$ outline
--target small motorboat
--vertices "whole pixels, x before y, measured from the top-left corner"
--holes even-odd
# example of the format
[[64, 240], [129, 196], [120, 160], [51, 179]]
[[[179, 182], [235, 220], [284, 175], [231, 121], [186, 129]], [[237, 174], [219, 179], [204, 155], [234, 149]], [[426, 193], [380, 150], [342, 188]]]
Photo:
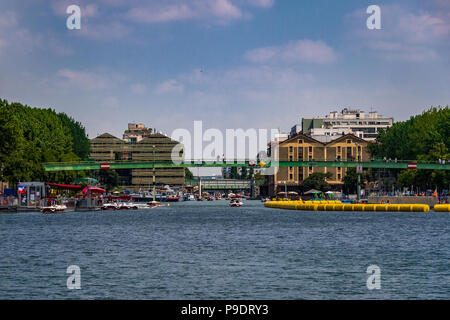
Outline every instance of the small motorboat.
[[123, 202], [118, 204], [117, 210], [137, 210], [138, 208], [139, 207], [135, 204], [131, 202]]
[[177, 202], [179, 201], [179, 197], [177, 196], [168, 196], [166, 199], [167, 202]]
[[68, 208], [64, 205], [52, 205], [50, 206], [42, 207], [41, 210], [42, 213], [52, 214], [53, 213], [61, 213], [63, 212]]
[[149, 202], [146, 204], [152, 208], [157, 207], [161, 207], [164, 205], [157, 201], [150, 201], [152, 202]]
[[243, 202], [239, 199], [232, 199], [229, 204], [230, 207], [241, 207], [243, 204]]
[[102, 205], [101, 209], [104, 210], [116, 210], [118, 209], [118, 205], [115, 203], [106, 203]]

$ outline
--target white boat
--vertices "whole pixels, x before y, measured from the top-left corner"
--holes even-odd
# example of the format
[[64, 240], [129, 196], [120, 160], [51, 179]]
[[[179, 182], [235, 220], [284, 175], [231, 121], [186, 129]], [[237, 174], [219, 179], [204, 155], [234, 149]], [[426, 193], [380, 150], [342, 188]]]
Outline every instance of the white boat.
[[104, 210], [117, 210], [118, 206], [116, 203], [106, 203], [102, 205], [101, 209]]
[[61, 213], [63, 212], [68, 208], [64, 205], [53, 205], [49, 206], [41, 207], [41, 212], [44, 213]]
[[153, 207], [151, 206], [146, 203], [134, 203], [134, 204], [137, 208], [139, 210], [151, 209]]
[[243, 204], [244, 203], [240, 200], [242, 199], [232, 199], [229, 204], [230, 207], [241, 207]]
[[118, 210], [134, 210], [138, 209], [138, 207], [136, 203], [128, 202], [122, 202], [118, 204], [117, 209]]
[[160, 202], [156, 201], [153, 201], [149, 202], [146, 204], [152, 208], [157, 207], [161, 207], [163, 206]]

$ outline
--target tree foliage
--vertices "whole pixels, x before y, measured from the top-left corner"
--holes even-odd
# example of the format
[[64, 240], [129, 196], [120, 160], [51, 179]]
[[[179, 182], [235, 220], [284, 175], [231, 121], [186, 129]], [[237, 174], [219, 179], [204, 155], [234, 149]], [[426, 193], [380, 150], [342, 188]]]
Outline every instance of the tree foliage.
[[185, 180], [194, 180], [194, 176], [192, 172], [189, 168], [185, 168]]
[[[409, 120], [395, 123], [392, 127], [381, 131], [375, 143], [368, 145], [373, 156], [377, 158], [396, 159], [400, 160], [425, 161], [438, 162], [439, 159], [449, 161], [450, 157], [450, 108], [448, 107], [433, 107], [419, 115], [413, 116]], [[432, 170], [409, 170], [398, 173], [397, 179], [399, 186], [406, 187], [415, 186], [421, 189], [430, 188], [447, 188], [450, 182], [450, 172], [446, 171]]]
[[5, 100], [0, 100], [0, 131], [1, 135], [0, 144], [0, 179], [16, 184], [20, 181], [51, 181], [65, 183], [69, 183], [75, 178], [81, 176], [84, 172], [45, 172], [43, 166], [44, 162], [52, 162], [77, 161], [86, 157], [89, 153], [88, 140], [83, 125], [64, 114], [58, 113], [51, 109], [44, 109], [34, 108], [17, 103], [9, 103]]
[[332, 175], [330, 172], [324, 173], [316, 172], [311, 174], [303, 181], [302, 186], [303, 191], [305, 192], [309, 190], [314, 189], [319, 190], [325, 192], [330, 190], [331, 186], [327, 183], [325, 179], [328, 179], [332, 177]]
[[[353, 194], [357, 193], [358, 176], [355, 168], [348, 168], [346, 174], [343, 178], [343, 184], [344, 182], [343, 188], [343, 192], [346, 194]], [[362, 175], [361, 174], [360, 185], [361, 189], [363, 189], [365, 185], [364, 181], [366, 176]]]

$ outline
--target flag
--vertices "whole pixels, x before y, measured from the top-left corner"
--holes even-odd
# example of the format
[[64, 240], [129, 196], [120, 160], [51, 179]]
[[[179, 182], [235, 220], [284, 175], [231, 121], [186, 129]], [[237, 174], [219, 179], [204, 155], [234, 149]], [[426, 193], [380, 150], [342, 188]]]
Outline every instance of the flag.
[[19, 194], [23, 194], [26, 193], [26, 189], [25, 186], [21, 185], [19, 185], [18, 188], [18, 192]]

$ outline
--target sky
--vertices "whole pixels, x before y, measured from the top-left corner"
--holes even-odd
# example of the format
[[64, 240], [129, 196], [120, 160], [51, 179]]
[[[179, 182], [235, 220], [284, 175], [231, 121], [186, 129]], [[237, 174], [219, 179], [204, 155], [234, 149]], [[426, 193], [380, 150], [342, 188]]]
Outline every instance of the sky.
[[[373, 110], [399, 121], [421, 112], [433, 105], [448, 105], [450, 100], [450, 0], [361, 1], [215, 0], [104, 0], [92, 1], [38, 0], [30, 1], [2, 0], [0, 4], [0, 97], [35, 107], [50, 108], [66, 113], [82, 123], [91, 138], [107, 131], [120, 137], [129, 122], [140, 122], [167, 134], [178, 128], [193, 129], [193, 120], [203, 120], [203, 128], [276, 128], [287, 132], [304, 117], [320, 116], [349, 107], [358, 107], [367, 111]], [[81, 30], [68, 30], [66, 7], [74, 4], [81, 7]], [[381, 30], [369, 30], [366, 25], [368, 5], [378, 5], [381, 9]]]

